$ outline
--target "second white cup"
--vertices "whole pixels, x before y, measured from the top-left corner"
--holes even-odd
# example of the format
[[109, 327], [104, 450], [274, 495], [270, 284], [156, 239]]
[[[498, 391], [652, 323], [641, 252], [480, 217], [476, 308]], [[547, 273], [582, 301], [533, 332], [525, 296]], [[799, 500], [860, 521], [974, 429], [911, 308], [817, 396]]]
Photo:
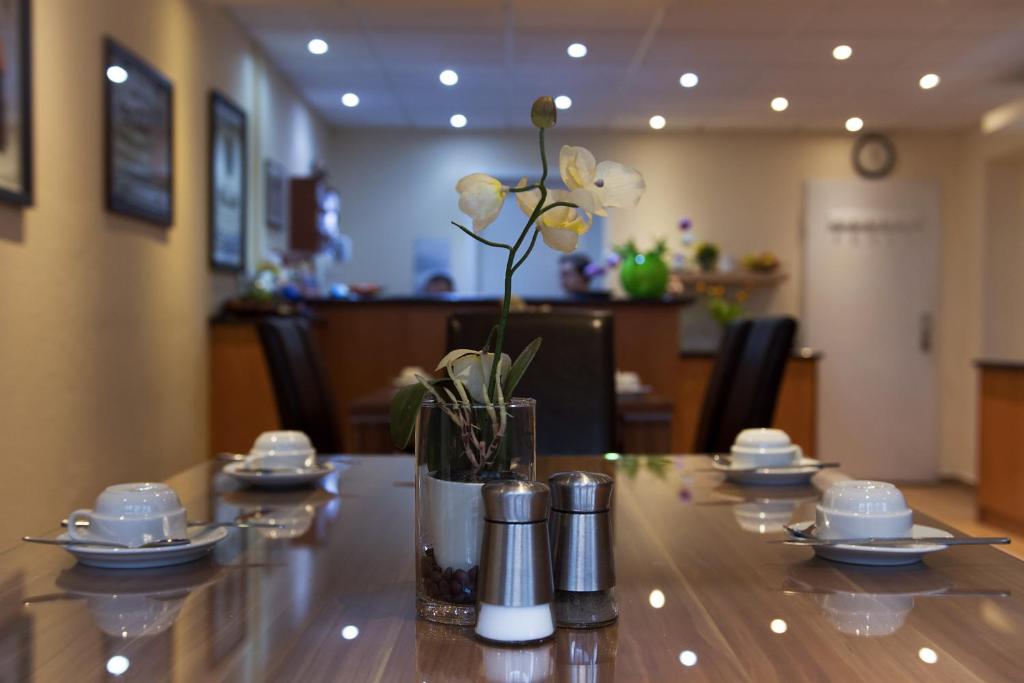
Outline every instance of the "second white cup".
[[[162, 483], [129, 483], [109, 486], [99, 495], [93, 509], [82, 509], [72, 512], [68, 517], [68, 535], [72, 540], [113, 542], [135, 547], [166, 538], [183, 538], [187, 536], [187, 525], [186, 512], [174, 490]], [[78, 526], [81, 521], [87, 522], [88, 526]]]

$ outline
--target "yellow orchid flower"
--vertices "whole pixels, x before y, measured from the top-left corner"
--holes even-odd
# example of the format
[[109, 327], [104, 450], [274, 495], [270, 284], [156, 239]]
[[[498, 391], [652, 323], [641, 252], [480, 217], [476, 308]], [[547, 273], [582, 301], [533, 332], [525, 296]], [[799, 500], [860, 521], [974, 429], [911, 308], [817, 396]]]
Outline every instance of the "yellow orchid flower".
[[474, 232], [478, 233], [482, 231], [496, 219], [504, 203], [508, 190], [499, 180], [483, 173], [474, 173], [461, 178], [458, 182], [455, 189], [459, 194], [459, 209], [472, 218]]
[[[581, 215], [577, 208], [560, 206], [545, 210], [537, 221], [537, 225], [546, 246], [568, 254], [576, 248], [579, 236], [586, 233], [591, 228], [591, 220], [588, 214]], [[517, 203], [522, 211], [528, 216], [532, 214], [540, 199], [540, 189], [535, 189], [527, 191], [515, 193]], [[556, 189], [547, 193], [547, 205], [570, 201], [568, 192]], [[516, 187], [521, 188], [527, 186], [527, 178], [522, 178]]]
[[561, 177], [569, 191], [568, 200], [589, 213], [604, 216], [608, 207], [635, 207], [645, 190], [645, 183], [640, 173], [633, 168], [611, 161], [604, 161], [597, 163], [592, 153], [585, 148], [565, 145], [561, 148], [559, 162]]

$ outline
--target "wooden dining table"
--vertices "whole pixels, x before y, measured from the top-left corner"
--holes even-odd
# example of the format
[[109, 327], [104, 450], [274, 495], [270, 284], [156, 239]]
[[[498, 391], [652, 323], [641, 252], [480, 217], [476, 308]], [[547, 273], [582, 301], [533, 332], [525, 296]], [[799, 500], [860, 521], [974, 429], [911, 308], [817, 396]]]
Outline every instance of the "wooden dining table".
[[[609, 456], [539, 458], [538, 479], [563, 470], [601, 471], [615, 477], [612, 521], [620, 618], [616, 624], [596, 630], [558, 630], [555, 638], [531, 647], [498, 647], [474, 639], [472, 631], [416, 619], [414, 575], [414, 459], [408, 456], [331, 456], [335, 470], [315, 487], [281, 492], [246, 489], [222, 472], [220, 462], [202, 463], [168, 479], [194, 519], [233, 520], [240, 516], [276, 521], [280, 528], [233, 530], [208, 559], [181, 566], [146, 570], [103, 570], [81, 566], [61, 548], [23, 544], [0, 553], [0, 681], [416, 681], [626, 681], [1021, 681], [1024, 676], [1024, 563], [992, 547], [956, 547], [927, 556], [923, 563], [905, 567], [861, 567], [816, 559], [809, 548], [768, 543], [783, 537], [782, 523], [811, 519], [821, 486], [743, 488], [729, 484], [700, 456]], [[948, 528], [939, 521], [919, 516], [917, 522]]]

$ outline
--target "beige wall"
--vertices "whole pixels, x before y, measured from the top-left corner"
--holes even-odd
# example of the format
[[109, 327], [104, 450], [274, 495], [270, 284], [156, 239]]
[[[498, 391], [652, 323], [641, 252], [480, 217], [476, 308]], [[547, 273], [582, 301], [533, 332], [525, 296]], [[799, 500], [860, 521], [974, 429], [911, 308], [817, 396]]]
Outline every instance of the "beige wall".
[[[677, 240], [677, 220], [689, 215], [699, 236], [717, 242], [736, 257], [752, 250], [772, 249], [779, 255], [790, 278], [775, 291], [759, 295], [758, 312], [801, 313], [801, 222], [804, 179], [854, 177], [850, 161], [851, 136], [807, 133], [600, 133], [554, 130], [549, 147], [554, 156], [562, 143], [587, 145], [598, 156], [633, 165], [644, 173], [649, 189], [636, 210], [615, 212], [610, 221], [609, 240], [614, 245], [632, 236], [643, 246], [660, 237]], [[447, 223], [458, 216], [453, 184], [463, 174], [481, 169], [506, 179], [536, 173], [535, 137], [530, 133], [376, 131], [339, 131], [334, 140], [331, 168], [343, 198], [343, 226], [353, 234], [357, 259], [341, 271], [345, 279], [381, 281], [394, 291], [408, 291], [411, 286], [411, 234], [452, 236], [456, 280], [473, 277], [470, 244]], [[969, 480], [975, 477], [975, 392], [972, 362], [979, 349], [981, 268], [981, 161], [972, 158], [981, 155], [980, 143], [967, 133], [909, 133], [893, 135], [899, 156], [895, 177], [938, 179], [942, 193], [941, 287], [936, 354], [940, 385], [940, 473]]]
[[[260, 54], [221, 10], [186, 0], [47, 0], [34, 5], [35, 206], [24, 210], [0, 205], [0, 432], [4, 441], [0, 482], [0, 548], [11, 544], [17, 535], [51, 530], [70, 509], [89, 504], [103, 486], [120, 481], [159, 479], [207, 456], [207, 318], [220, 293], [233, 289], [234, 277], [210, 274], [207, 264], [207, 151], [208, 89], [216, 87], [237, 101], [249, 114], [250, 125], [262, 135], [251, 134], [253, 225], [263, 226], [259, 168], [263, 154], [275, 155], [295, 172], [306, 172], [314, 152], [324, 146], [327, 132], [274, 73], [269, 73]], [[175, 225], [166, 230], [105, 212], [103, 199], [102, 40], [108, 34], [161, 70], [174, 84]]]

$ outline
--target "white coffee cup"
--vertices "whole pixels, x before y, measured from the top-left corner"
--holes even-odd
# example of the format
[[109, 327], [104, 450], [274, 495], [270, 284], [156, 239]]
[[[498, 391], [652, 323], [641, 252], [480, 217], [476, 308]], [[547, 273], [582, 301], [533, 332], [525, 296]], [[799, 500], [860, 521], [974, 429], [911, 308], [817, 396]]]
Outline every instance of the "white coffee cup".
[[[91, 540], [113, 542], [135, 547], [165, 538], [183, 538], [187, 536], [186, 512], [174, 490], [162, 483], [129, 483], [109, 486], [97, 498], [94, 508], [76, 510], [68, 516], [68, 536], [74, 540], [87, 541]], [[88, 526], [77, 526], [80, 521], [88, 522]]]
[[912, 511], [907, 505], [903, 495], [892, 483], [862, 480], [845, 480], [836, 483], [827, 489], [816, 509], [816, 535], [824, 539], [910, 537], [912, 530]]
[[256, 440], [245, 462], [248, 467], [266, 469], [306, 469], [314, 466], [316, 453], [308, 436], [301, 431], [279, 430], [275, 431], [262, 432]]
[[731, 449], [733, 467], [740, 469], [748, 469], [764, 467], [777, 467], [789, 465], [803, 457], [802, 449], [792, 442], [786, 431], [770, 428], [753, 428], [742, 430], [736, 438]]

